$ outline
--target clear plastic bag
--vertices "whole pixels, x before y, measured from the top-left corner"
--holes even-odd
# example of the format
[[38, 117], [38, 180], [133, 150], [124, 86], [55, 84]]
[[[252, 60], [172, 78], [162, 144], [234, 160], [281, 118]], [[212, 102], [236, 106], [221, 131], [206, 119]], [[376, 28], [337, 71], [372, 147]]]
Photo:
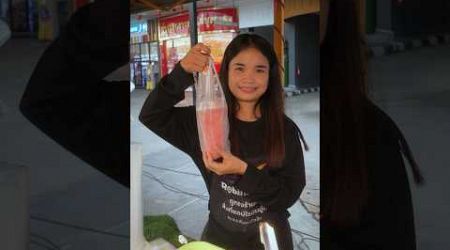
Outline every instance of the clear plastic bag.
[[210, 58], [208, 68], [204, 71], [199, 73], [197, 82], [196, 83], [196, 98], [195, 102], [197, 123], [198, 127], [198, 133], [200, 141], [201, 149], [204, 152], [212, 152], [218, 150], [230, 151], [230, 147], [228, 137], [229, 131], [228, 110], [226, 101], [217, 72], [216, 72], [212, 58]]

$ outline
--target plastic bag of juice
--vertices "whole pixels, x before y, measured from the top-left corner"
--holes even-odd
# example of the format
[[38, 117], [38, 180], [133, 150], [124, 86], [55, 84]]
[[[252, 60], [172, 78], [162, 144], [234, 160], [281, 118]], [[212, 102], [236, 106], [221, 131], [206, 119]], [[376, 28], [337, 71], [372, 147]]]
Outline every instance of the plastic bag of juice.
[[205, 71], [199, 73], [198, 79], [196, 85], [196, 114], [198, 129], [198, 131], [202, 152], [212, 152], [219, 150], [229, 151], [229, 142], [228, 138], [229, 128], [228, 113], [226, 100], [220, 82], [219, 78], [214, 66], [213, 59], [210, 57], [209, 65]]

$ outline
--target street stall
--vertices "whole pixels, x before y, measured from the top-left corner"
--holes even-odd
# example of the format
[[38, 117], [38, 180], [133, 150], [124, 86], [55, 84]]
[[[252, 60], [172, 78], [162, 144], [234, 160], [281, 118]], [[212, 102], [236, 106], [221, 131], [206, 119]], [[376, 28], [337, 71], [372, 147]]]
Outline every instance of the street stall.
[[[204, 8], [198, 10], [197, 20], [198, 24], [198, 41], [206, 44], [210, 46], [212, 51], [211, 54], [214, 59], [214, 63], [217, 71], [219, 71], [223, 55], [226, 47], [236, 35], [238, 28], [238, 20], [236, 8]], [[168, 74], [174, 67], [176, 63], [184, 57], [191, 47], [189, 28], [189, 15], [186, 11], [176, 15], [161, 18], [159, 22], [159, 33], [161, 56], [161, 71], [162, 75]]]

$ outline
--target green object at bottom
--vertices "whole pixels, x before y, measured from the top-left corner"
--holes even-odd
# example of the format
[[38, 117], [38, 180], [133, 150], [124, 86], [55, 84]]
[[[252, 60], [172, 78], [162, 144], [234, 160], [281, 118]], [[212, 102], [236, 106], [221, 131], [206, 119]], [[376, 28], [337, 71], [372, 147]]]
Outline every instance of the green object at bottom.
[[169, 242], [176, 247], [180, 247], [179, 250], [225, 250], [206, 242], [198, 241], [192, 241], [195, 240], [189, 237], [185, 236], [190, 243], [183, 245], [178, 241], [178, 237], [181, 233], [179, 229], [176, 224], [175, 220], [171, 217], [167, 215], [161, 215], [157, 216], [144, 216], [144, 235], [147, 241], [150, 242], [156, 239], [160, 238], [164, 239]]
[[178, 241], [178, 237], [181, 233], [176, 224], [174, 219], [167, 215], [162, 215], [160, 216], [144, 216], [144, 235], [147, 241], [151, 242], [153, 240], [158, 238], [162, 238], [168, 241], [177, 247], [182, 246]]
[[225, 250], [225, 249], [218, 247], [206, 242], [196, 241], [195, 241], [182, 246], [183, 247], [177, 248], [180, 250]]

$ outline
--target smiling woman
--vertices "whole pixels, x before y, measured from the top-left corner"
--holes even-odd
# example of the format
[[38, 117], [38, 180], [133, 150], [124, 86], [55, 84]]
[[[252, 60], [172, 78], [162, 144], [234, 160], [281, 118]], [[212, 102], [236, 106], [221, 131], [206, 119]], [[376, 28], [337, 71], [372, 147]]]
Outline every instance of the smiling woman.
[[220, 80], [227, 100], [231, 150], [202, 152], [197, 134], [198, 129], [194, 107], [173, 107], [184, 98], [184, 90], [194, 83], [193, 73], [203, 71], [207, 64], [210, 56], [210, 48], [202, 44], [195, 45], [169, 75], [165, 76], [147, 98], [140, 115], [140, 121], [155, 133], [190, 156], [196, 164], [202, 175], [210, 196], [209, 203], [209, 218], [202, 235], [202, 239], [226, 249], [264, 249], [259, 236], [259, 223], [265, 221], [273, 225], [280, 249], [293, 249], [287, 209], [297, 201], [305, 185], [305, 172], [300, 130], [291, 119], [284, 114], [283, 92], [279, 74], [279, 65], [273, 47], [262, 37], [251, 34], [242, 34], [233, 39], [225, 51], [220, 72]]

